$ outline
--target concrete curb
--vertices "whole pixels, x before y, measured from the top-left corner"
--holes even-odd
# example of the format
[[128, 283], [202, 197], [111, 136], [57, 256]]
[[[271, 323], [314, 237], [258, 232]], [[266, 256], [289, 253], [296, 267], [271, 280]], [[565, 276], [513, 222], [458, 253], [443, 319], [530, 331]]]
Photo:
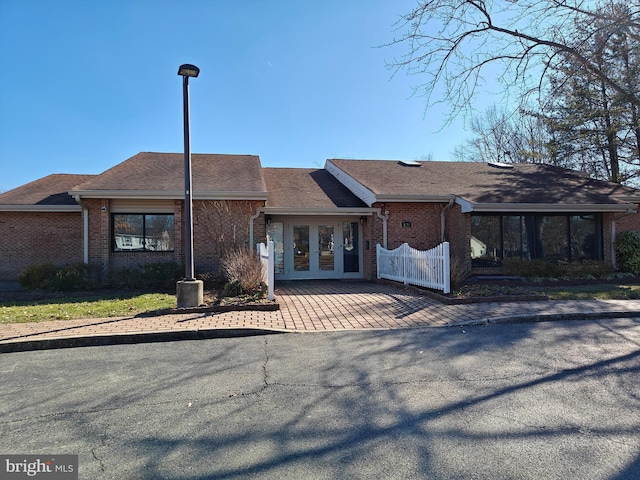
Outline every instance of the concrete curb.
[[121, 345], [147, 343], [154, 343], [189, 340], [199, 340], [221, 338], [231, 338], [257, 336], [287, 333], [291, 331], [284, 330], [249, 328], [236, 329], [230, 328], [220, 328], [212, 329], [166, 332], [149, 332], [114, 334], [34, 340], [9, 342], [0, 344], [0, 353], [10, 353], [31, 351], [96, 346]]
[[[199, 330], [156, 332], [149, 332], [114, 334], [21, 341], [0, 343], [0, 353], [9, 353], [42, 350], [97, 346], [121, 345], [147, 343], [155, 343], [188, 340], [198, 340], [222, 338], [234, 338], [291, 333], [322, 333], [327, 331], [303, 331], [283, 329], [255, 328], [212, 328]], [[505, 324], [515, 324], [579, 320], [587, 321], [608, 318], [637, 318], [640, 322], [640, 311], [607, 311], [603, 312], [583, 312], [511, 315], [491, 317], [436, 326], [425, 325], [411, 328], [443, 328]], [[382, 329], [336, 330], [330, 331], [369, 331], [392, 330], [387, 328]]]
[[640, 319], [640, 311], [607, 311], [603, 312], [585, 312], [563, 313], [529, 314], [499, 316], [495, 317], [491, 317], [475, 320], [459, 322], [447, 326], [476, 326], [496, 324], [542, 323], [543, 322], [581, 320], [586, 321], [607, 318], [636, 318]]

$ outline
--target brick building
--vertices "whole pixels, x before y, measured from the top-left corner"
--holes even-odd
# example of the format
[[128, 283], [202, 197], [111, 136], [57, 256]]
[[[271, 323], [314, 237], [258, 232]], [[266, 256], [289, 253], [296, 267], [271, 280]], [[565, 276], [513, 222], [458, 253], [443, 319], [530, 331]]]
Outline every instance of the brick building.
[[[323, 169], [263, 168], [257, 155], [192, 155], [194, 214], [194, 257], [197, 273], [214, 272], [224, 250], [272, 239], [276, 246], [276, 279], [345, 278], [376, 278], [376, 244], [392, 249], [406, 242], [416, 249], [430, 249], [444, 240], [451, 242], [451, 256], [479, 272], [498, 272], [504, 258], [543, 259], [567, 263], [593, 259], [615, 262], [613, 244], [616, 233], [630, 229], [640, 231], [640, 190], [591, 179], [581, 173], [544, 165], [329, 159]], [[59, 265], [81, 262], [93, 265], [107, 283], [111, 274], [122, 268], [140, 264], [183, 260], [183, 154], [141, 152], [99, 175], [50, 175], [0, 195], [0, 279], [14, 279], [30, 265], [49, 262]]]

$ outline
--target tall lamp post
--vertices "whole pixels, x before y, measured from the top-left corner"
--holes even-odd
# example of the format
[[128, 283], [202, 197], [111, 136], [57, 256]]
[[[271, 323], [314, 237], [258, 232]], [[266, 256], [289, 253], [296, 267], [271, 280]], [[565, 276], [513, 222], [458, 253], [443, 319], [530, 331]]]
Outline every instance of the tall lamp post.
[[193, 247], [192, 187], [191, 158], [190, 144], [189, 105], [189, 77], [196, 78], [199, 74], [199, 68], [190, 64], [184, 64], [179, 67], [178, 75], [183, 77], [183, 101], [184, 123], [184, 186], [185, 190], [184, 225], [184, 244], [185, 276], [184, 280], [179, 281], [177, 285], [177, 308], [184, 308], [195, 307], [203, 303], [203, 282], [195, 279], [194, 270]]

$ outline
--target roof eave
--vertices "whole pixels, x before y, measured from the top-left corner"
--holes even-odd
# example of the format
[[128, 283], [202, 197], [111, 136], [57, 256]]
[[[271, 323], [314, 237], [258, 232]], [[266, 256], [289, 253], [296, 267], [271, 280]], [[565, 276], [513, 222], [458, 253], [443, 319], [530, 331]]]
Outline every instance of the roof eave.
[[[136, 199], [161, 200], [167, 200], [184, 199], [184, 191], [180, 190], [147, 191], [139, 190], [72, 190], [68, 193], [74, 197], [89, 198], [108, 198], [115, 199], [119, 198]], [[194, 190], [192, 198], [195, 200], [251, 200], [266, 201], [268, 192], [218, 191], [214, 192], [206, 191], [205, 192]]]
[[343, 171], [329, 160], [326, 160], [324, 169], [332, 175], [343, 185], [368, 206], [370, 206], [377, 201], [375, 193], [366, 187], [361, 183]]
[[447, 203], [456, 199], [456, 195], [423, 195], [408, 194], [404, 195], [376, 195], [376, 202], [391, 202], [414, 203]]
[[525, 213], [603, 213], [636, 212], [638, 208], [637, 204], [626, 203], [614, 204], [548, 204], [526, 203], [474, 203], [457, 197], [456, 201], [461, 207], [462, 213], [469, 213], [473, 212], [480, 213], [504, 212]]
[[380, 210], [376, 208], [360, 207], [344, 207], [322, 208], [307, 208], [285, 207], [265, 207], [260, 209], [263, 213], [273, 215], [285, 215], [289, 216], [294, 215], [313, 215], [318, 216], [327, 215], [337, 216], [370, 215]]
[[0, 212], [81, 212], [83, 208], [79, 205], [43, 205], [31, 204], [27, 205], [23, 204], [14, 205], [6, 204], [4, 205], [0, 205]]

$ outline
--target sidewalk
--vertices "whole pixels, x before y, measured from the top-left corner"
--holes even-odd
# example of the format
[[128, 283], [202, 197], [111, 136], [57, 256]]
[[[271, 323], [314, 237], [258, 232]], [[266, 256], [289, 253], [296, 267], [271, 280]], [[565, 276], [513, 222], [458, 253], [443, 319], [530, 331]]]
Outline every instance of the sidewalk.
[[528, 302], [485, 303], [462, 305], [443, 305], [422, 295], [405, 291], [396, 287], [361, 281], [304, 281], [300, 282], [281, 282], [276, 287], [276, 297], [281, 309], [277, 311], [245, 311], [218, 313], [192, 313], [100, 319], [91, 319], [0, 325], [0, 352], [5, 352], [64, 347], [194, 339], [286, 332], [310, 332], [480, 325], [498, 323], [627, 317], [640, 317], [640, 300], [540, 301]]

